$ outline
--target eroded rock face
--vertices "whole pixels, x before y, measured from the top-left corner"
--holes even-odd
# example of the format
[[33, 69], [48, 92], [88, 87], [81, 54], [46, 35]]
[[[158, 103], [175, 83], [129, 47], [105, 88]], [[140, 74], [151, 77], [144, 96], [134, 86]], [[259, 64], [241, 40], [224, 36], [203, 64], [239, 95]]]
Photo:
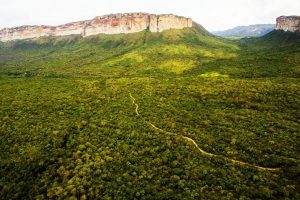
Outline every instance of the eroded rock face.
[[282, 17], [278, 17], [276, 21], [276, 30], [282, 30], [288, 32], [300, 32], [300, 16], [280, 16]]
[[188, 27], [192, 27], [192, 20], [189, 18], [182, 17], [170, 14], [171, 15], [156, 15], [144, 13], [129, 13], [125, 14], [119, 14], [100, 16], [96, 17], [91, 20], [76, 22], [71, 23], [54, 27], [55, 26], [24, 26], [13, 28], [8, 28], [0, 30], [0, 41], [8, 41], [22, 39], [29, 39], [41, 37], [46, 36], [54, 36], [77, 35], [81, 35], [84, 37], [92, 35], [101, 34], [108, 34], [131, 33], [140, 32], [146, 30], [153, 32], [160, 32], [169, 29], [182, 29]]
[[158, 32], [161, 32], [165, 30], [173, 28], [177, 29], [181, 29], [185, 27], [192, 27], [192, 20], [187, 18], [179, 17], [172, 15], [161, 15], [157, 17], [158, 25]]

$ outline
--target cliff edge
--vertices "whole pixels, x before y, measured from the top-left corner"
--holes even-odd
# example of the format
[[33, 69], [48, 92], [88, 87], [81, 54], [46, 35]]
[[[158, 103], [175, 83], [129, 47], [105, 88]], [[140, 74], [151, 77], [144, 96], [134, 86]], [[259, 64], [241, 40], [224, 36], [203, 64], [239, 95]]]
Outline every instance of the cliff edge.
[[276, 30], [282, 30], [286, 32], [300, 32], [300, 16], [281, 16], [276, 19]]
[[31, 39], [41, 37], [73, 35], [81, 35], [85, 37], [92, 35], [101, 34], [108, 34], [131, 33], [140, 32], [146, 30], [153, 32], [161, 32], [168, 29], [182, 29], [188, 27], [192, 27], [192, 20], [189, 18], [178, 16], [171, 14], [157, 15], [145, 13], [128, 13], [124, 14], [114, 14], [95, 17], [94, 19], [90, 20], [75, 22], [62, 25], [58, 26], [24, 26], [12, 28], [7, 28], [0, 30], [0, 41], [4, 42], [14, 40]]

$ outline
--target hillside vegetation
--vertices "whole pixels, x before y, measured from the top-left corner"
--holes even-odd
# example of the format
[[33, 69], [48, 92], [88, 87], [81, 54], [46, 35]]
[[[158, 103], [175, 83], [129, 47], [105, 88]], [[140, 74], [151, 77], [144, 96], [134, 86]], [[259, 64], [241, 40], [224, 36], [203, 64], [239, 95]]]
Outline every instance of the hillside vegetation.
[[134, 34], [102, 35], [85, 38], [72, 36], [0, 43], [0, 199], [217, 199], [300, 199], [299, 186], [300, 164], [299, 159], [300, 61], [300, 44], [298, 35], [273, 32], [263, 38], [232, 41], [212, 36], [200, 26], [182, 30], [169, 30], [162, 33], [143, 32]]

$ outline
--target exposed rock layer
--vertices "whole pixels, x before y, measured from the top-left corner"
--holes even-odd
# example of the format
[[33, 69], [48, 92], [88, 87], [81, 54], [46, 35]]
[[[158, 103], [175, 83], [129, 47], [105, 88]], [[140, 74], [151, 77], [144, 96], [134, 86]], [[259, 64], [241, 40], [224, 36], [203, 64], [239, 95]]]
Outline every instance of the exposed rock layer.
[[300, 16], [280, 16], [282, 17], [278, 17], [276, 21], [276, 30], [282, 30], [288, 32], [300, 32]]
[[93, 18], [95, 19], [83, 21], [70, 23], [58, 26], [24, 26], [13, 28], [8, 28], [0, 30], [0, 41], [6, 41], [22, 39], [29, 39], [41, 37], [46, 36], [54, 36], [77, 35], [81, 35], [85, 37], [92, 35], [101, 34], [110, 34], [129, 33], [133, 33], [148, 30], [152, 32], [161, 32], [165, 30], [173, 28], [176, 29], [182, 29], [188, 27], [192, 27], [192, 20], [189, 18], [182, 17], [170, 14], [168, 15], [158, 15], [143, 13], [130, 13], [126, 14], [119, 14], [100, 16]]

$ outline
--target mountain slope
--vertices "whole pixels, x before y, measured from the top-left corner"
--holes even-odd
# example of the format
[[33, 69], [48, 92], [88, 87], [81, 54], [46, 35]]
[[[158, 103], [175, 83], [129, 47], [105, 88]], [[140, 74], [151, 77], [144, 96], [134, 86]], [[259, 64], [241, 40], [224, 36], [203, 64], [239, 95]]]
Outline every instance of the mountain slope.
[[223, 37], [259, 37], [264, 35], [274, 30], [275, 26], [274, 24], [258, 24], [254, 25], [244, 26], [239, 26], [234, 28], [222, 31], [216, 31], [212, 33], [215, 34], [215, 35]]
[[85, 38], [78, 37], [42, 38], [34, 40], [0, 43], [0, 184], [0, 196], [4, 199], [222, 199], [299, 199], [298, 185], [299, 163], [298, 145], [299, 127], [298, 117], [299, 103], [300, 49], [291, 39], [276, 45], [266, 39], [260, 43], [257, 38], [231, 41], [213, 36], [200, 26], [181, 30], [170, 30], [160, 33], [141, 32], [136, 34], [102, 35]]
[[[199, 26], [193, 28], [182, 30], [171, 30], [160, 33], [143, 32], [132, 34], [108, 35], [101, 35], [82, 39], [81, 37], [73, 36], [61, 38], [43, 38], [32, 40], [3, 43], [3, 46], [11, 46], [2, 51], [3, 56], [2, 73], [5, 73], [5, 69], [11, 72], [15, 68], [17, 73], [25, 73], [24, 70], [34, 76], [48, 76], [49, 74], [62, 73], [59, 75], [70, 75], [91, 76], [104, 75], [113, 66], [118, 68], [119, 72], [114, 74], [119, 76], [129, 70], [135, 73], [138, 65], [142, 63], [147, 65], [147, 69], [154, 68], [159, 75], [164, 69], [165, 62], [172, 62], [180, 68], [180, 65], [185, 65], [186, 69], [191, 69], [194, 65], [191, 60], [197, 61], [199, 56], [204, 61], [212, 58], [233, 56], [238, 47], [231, 42], [216, 38]], [[18, 67], [20, 59], [22, 67]], [[4, 60], [4, 54], [8, 61]], [[146, 70], [143, 67], [139, 70]], [[183, 68], [179, 69], [183, 72]]]

